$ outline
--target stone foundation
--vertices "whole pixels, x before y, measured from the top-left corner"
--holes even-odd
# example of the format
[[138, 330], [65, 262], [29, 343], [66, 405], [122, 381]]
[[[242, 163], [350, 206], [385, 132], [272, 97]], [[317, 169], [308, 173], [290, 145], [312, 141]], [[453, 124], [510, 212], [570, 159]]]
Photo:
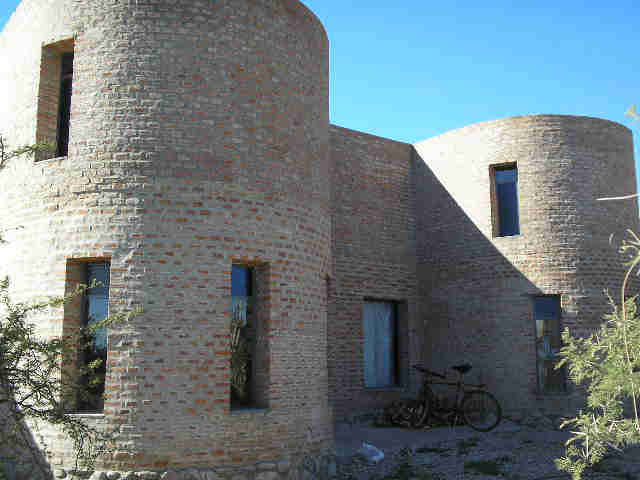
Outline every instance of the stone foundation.
[[54, 473], [55, 478], [71, 480], [87, 479], [92, 480], [291, 480], [324, 479], [336, 477], [336, 455], [332, 452], [316, 456], [307, 455], [294, 462], [286, 459], [275, 462], [262, 462], [251, 466], [208, 469], [191, 468], [182, 470], [152, 471], [129, 471], [125, 472], [96, 470], [92, 472], [57, 469]]

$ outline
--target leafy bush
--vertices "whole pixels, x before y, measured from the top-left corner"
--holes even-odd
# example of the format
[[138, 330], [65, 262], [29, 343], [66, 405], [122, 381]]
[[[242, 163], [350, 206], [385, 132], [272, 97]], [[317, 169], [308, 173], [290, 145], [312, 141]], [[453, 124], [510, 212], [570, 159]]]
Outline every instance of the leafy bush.
[[630, 239], [623, 242], [621, 250], [630, 256], [618, 303], [609, 297], [612, 310], [596, 333], [584, 338], [574, 338], [566, 328], [562, 335], [564, 346], [560, 352], [561, 359], [556, 368], [567, 365], [571, 380], [577, 385], [586, 385], [588, 406], [575, 417], [564, 422], [561, 427], [570, 426], [574, 434], [567, 444], [566, 456], [556, 460], [557, 467], [572, 475], [573, 480], [579, 480], [586, 468], [599, 462], [610, 449], [618, 450], [640, 441], [640, 424], [638, 412], [638, 396], [640, 392], [640, 318], [636, 304], [636, 296], [626, 299], [626, 291], [630, 276], [640, 262], [640, 238], [630, 231]]
[[[73, 376], [67, 374], [64, 365], [82, 349], [89, 345], [93, 338], [93, 332], [111, 325], [129, 321], [142, 310], [137, 308], [129, 312], [112, 315], [106, 319], [92, 324], [69, 337], [43, 338], [38, 335], [33, 321], [33, 317], [61, 306], [99, 284], [81, 285], [70, 295], [62, 297], [51, 297], [41, 301], [13, 303], [9, 295], [10, 279], [0, 280], [0, 461], [23, 478], [52, 477], [47, 460], [47, 446], [42, 438], [34, 439], [38, 424], [55, 425], [72, 440], [76, 459], [76, 468], [91, 469], [98, 456], [105, 452], [111, 441], [110, 434], [88, 425], [81, 416], [68, 415], [69, 399], [89, 397], [92, 384], [102, 381], [99, 375], [101, 360], [95, 361], [86, 366], [78, 366], [77, 371]], [[0, 135], [0, 170], [11, 159], [52, 149], [50, 145], [44, 144], [23, 147], [9, 151], [3, 138]], [[0, 463], [0, 480], [7, 474]], [[7, 243], [0, 238], [0, 246]]]

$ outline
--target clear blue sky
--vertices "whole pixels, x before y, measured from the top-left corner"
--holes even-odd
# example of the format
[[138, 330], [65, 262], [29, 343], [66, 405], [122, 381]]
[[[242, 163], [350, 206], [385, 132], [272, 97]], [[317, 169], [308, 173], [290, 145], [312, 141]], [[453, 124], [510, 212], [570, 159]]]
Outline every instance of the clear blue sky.
[[[472, 123], [516, 115], [540, 113], [572, 114], [600, 117], [633, 126], [638, 144], [640, 125], [636, 126], [623, 114], [632, 103], [640, 103], [640, 34], [636, 33], [640, 22], [640, 0], [453, 0], [434, 2], [427, 0], [303, 0], [321, 19], [329, 35], [331, 52], [331, 122], [339, 125], [403, 141], [414, 142]], [[0, 0], [0, 25], [4, 24], [18, 4], [18, 0]]]

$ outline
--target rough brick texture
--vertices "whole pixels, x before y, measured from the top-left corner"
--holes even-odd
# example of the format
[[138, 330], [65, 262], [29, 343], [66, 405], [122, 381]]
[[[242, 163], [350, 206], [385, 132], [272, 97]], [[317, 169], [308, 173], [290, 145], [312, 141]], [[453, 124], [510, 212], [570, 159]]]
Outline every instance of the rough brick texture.
[[[486, 382], [507, 410], [539, 408], [559, 412], [572, 406], [580, 397], [569, 395], [545, 396], [537, 393], [536, 372], [535, 327], [532, 315], [533, 295], [561, 294], [561, 323], [575, 334], [584, 335], [600, 322], [608, 307], [602, 290], [618, 291], [624, 271], [617, 250], [626, 229], [638, 230], [637, 202], [599, 202], [596, 198], [634, 193], [636, 189], [631, 131], [622, 126], [605, 120], [583, 117], [541, 115], [511, 118], [473, 125], [415, 144], [414, 177], [417, 194], [418, 282], [427, 330], [425, 338], [425, 360], [429, 365], [443, 370], [455, 362], [467, 361], [475, 365], [470, 377]], [[516, 162], [518, 171], [520, 235], [508, 237], [493, 237], [490, 174], [490, 166]]]
[[[46, 2], [25, 0], [2, 33], [1, 56], [17, 60], [4, 63], [1, 130], [13, 146], [35, 141], [36, 132], [53, 139], [51, 118], [58, 106], [46, 104], [50, 44], [73, 39], [74, 71], [69, 156], [45, 161], [13, 161], [0, 175], [0, 222], [10, 243], [0, 252], [3, 273], [11, 275], [15, 299], [65, 292], [67, 261], [90, 259], [111, 259], [110, 311], [114, 312], [140, 304], [146, 312], [131, 324], [110, 331], [104, 416], [97, 419], [118, 433], [115, 452], [101, 461], [104, 468], [124, 470], [251, 464], [330, 447], [332, 436], [327, 383], [327, 277], [331, 263], [328, 137], [328, 45], [324, 29], [310, 11], [296, 0], [148, 2], [93, 1]], [[230, 411], [229, 361], [230, 357], [231, 266], [233, 262], [265, 266], [259, 279], [270, 296], [261, 315], [265, 325], [261, 348], [266, 361], [258, 374], [266, 409]], [[39, 320], [44, 335], [60, 335], [67, 319], [62, 310]], [[70, 463], [69, 446], [57, 441], [51, 445], [54, 464]]]
[[[579, 394], [544, 396], [537, 392], [532, 295], [560, 294], [563, 324], [579, 334], [589, 333], [606, 309], [601, 290], [619, 287], [622, 269], [608, 235], [638, 228], [637, 204], [596, 202], [596, 197], [636, 192], [631, 133], [620, 125], [599, 119], [547, 115], [518, 117], [469, 126], [411, 146], [328, 124], [328, 43], [319, 21], [298, 0], [99, 0], [23, 0], [0, 37], [0, 85], [0, 129], [13, 147], [57, 138], [58, 78], [62, 54], [74, 50], [69, 152], [67, 157], [13, 160], [0, 174], [0, 227], [9, 243], [0, 248], [1, 273], [10, 275], [14, 300], [66, 293], [80, 280], [76, 266], [90, 260], [110, 260], [110, 310], [115, 313], [141, 304], [145, 314], [109, 331], [105, 411], [86, 420], [116, 433], [115, 448], [100, 461], [102, 469], [158, 471], [190, 467], [239, 469], [328, 448], [332, 443], [332, 421], [411, 394], [420, 386], [409, 365], [419, 362], [439, 371], [464, 360], [475, 365], [471, 377], [488, 383], [508, 411], [522, 409], [565, 410], [580, 402]], [[256, 271], [260, 328], [256, 350], [254, 395], [262, 409], [230, 410], [231, 267], [234, 262], [252, 265]], [[370, 300], [394, 301], [398, 310], [396, 386], [374, 389], [364, 387], [363, 305]], [[516, 162], [519, 174], [520, 236], [494, 238], [490, 166]], [[53, 336], [73, 331], [79, 323], [79, 306], [75, 304], [34, 318], [42, 335]], [[40, 434], [49, 440], [52, 464], [71, 467], [71, 445], [56, 431], [40, 425]]]
[[[410, 206], [410, 176], [412, 149], [410, 145], [338, 127], [330, 126], [331, 183], [331, 207], [333, 222], [333, 255], [335, 275], [330, 288], [330, 313], [328, 349], [329, 362], [330, 398], [337, 417], [361, 413], [369, 408], [381, 407], [410, 391], [409, 365], [421, 359], [422, 325], [417, 314], [415, 258], [415, 222]], [[390, 389], [372, 389], [364, 387], [363, 314], [364, 300], [381, 300], [398, 302], [399, 312], [398, 341], [399, 385]]]

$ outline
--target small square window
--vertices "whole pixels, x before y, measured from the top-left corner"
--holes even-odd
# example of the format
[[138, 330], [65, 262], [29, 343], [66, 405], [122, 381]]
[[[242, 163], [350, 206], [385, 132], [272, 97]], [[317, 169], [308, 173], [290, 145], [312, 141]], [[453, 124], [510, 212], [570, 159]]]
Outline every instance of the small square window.
[[380, 388], [397, 386], [399, 382], [398, 367], [398, 311], [396, 302], [378, 301], [369, 301], [364, 303], [363, 309], [364, 359], [364, 382], [366, 388]]
[[492, 212], [494, 236], [512, 236], [520, 234], [519, 213], [518, 180], [518, 173], [516, 164], [510, 164], [501, 166], [491, 166], [491, 173], [492, 197]]
[[561, 313], [560, 296], [556, 295], [549, 296], [538, 296], [533, 298], [533, 315], [535, 324], [536, 342], [536, 361], [538, 384], [538, 391], [545, 393], [564, 393], [566, 389], [566, 378], [564, 369], [554, 369], [559, 359], [558, 352], [562, 346], [560, 317]]

